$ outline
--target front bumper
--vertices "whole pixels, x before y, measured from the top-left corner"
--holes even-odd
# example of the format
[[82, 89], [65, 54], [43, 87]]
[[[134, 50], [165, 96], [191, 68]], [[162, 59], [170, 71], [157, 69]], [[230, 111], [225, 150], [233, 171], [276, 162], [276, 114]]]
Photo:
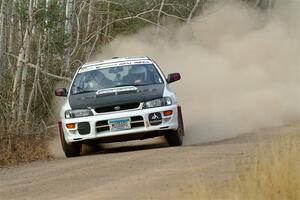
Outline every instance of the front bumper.
[[[170, 106], [161, 107], [146, 109], [140, 109], [123, 111], [108, 113], [101, 114], [97, 114], [93, 116], [79, 118], [67, 119], [62, 119], [62, 129], [67, 143], [79, 142], [82, 141], [103, 139], [107, 138], [116, 137], [122, 138], [123, 136], [130, 135], [135, 135], [139, 133], [153, 132], [157, 131], [170, 130], [177, 130], [178, 126], [178, 114], [177, 105], [172, 105]], [[141, 122], [139, 126], [132, 126], [132, 128], [127, 130], [115, 131], [111, 131], [107, 125], [105, 130], [101, 130], [101, 123], [99, 126], [99, 122], [110, 120], [128, 118], [133, 119], [139, 117]], [[149, 115], [153, 113], [161, 113], [162, 119], [160, 124], [155, 125], [151, 125], [149, 119]], [[78, 124], [83, 122], [88, 123], [90, 127], [89, 133], [82, 134], [78, 129]], [[66, 125], [71, 123], [75, 123], [75, 128], [71, 129], [67, 128]], [[172, 110], [172, 114], [168, 116], [164, 116], [164, 111], [169, 111]]]

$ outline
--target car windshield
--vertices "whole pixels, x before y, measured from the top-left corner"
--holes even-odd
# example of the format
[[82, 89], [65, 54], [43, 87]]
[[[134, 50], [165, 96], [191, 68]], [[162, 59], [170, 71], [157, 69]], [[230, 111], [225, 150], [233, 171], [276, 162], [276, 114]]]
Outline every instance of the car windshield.
[[103, 89], [116, 87], [129, 86], [137, 86], [157, 84], [162, 84], [163, 82], [162, 78], [153, 64], [137, 64], [135, 65], [129, 65], [113, 67], [96, 69], [95, 70], [78, 73], [75, 79], [71, 88], [71, 95], [74, 95], [82, 93], [94, 92]]

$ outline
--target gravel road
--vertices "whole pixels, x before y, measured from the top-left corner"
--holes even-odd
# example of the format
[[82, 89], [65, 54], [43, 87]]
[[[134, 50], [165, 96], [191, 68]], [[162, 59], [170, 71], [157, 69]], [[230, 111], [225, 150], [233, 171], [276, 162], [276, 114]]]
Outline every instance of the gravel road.
[[[21, 199], [35, 200], [60, 199], [89, 199], [111, 199], [116, 200], [139, 199], [181, 199], [190, 192], [204, 185], [212, 190], [226, 183], [233, 175], [237, 173], [237, 168], [245, 159], [249, 158], [251, 152], [256, 145], [261, 142], [270, 142], [277, 134], [285, 134], [287, 129], [293, 129], [290, 127], [284, 127], [282, 128], [264, 129], [251, 133], [242, 135], [238, 137], [217, 142], [194, 145], [186, 145], [179, 147], [167, 147], [162, 139], [153, 139], [150, 143], [136, 142], [134, 146], [132, 144], [120, 146], [116, 145], [105, 150], [75, 158], [62, 158], [49, 161], [40, 161], [15, 167], [0, 169], [0, 199], [4, 200]], [[294, 131], [300, 131], [299, 128]]]

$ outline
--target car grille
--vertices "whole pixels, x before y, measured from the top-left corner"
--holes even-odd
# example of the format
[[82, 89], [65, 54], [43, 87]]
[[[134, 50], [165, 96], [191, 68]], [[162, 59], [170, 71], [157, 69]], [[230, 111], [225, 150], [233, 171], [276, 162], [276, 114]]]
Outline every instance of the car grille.
[[117, 105], [105, 107], [96, 108], [95, 111], [97, 113], [101, 113], [110, 112], [119, 111], [126, 110], [135, 109], [139, 107], [140, 105], [140, 103], [138, 102], [134, 103], [120, 105]]
[[[131, 125], [131, 129], [142, 127], [144, 127], [145, 126], [143, 117], [141, 116], [132, 116], [134, 117], [130, 117]], [[104, 120], [96, 122], [96, 131], [97, 133], [105, 131], [109, 131], [109, 129], [110, 129], [108, 124], [108, 120]]]

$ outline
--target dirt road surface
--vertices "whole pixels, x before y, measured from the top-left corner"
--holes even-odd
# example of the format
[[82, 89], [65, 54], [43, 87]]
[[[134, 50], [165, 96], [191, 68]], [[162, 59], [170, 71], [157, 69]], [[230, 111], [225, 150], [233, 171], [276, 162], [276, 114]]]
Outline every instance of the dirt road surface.
[[258, 143], [265, 142], [270, 142], [276, 135], [299, 131], [299, 126], [289, 126], [287, 127], [260, 130], [253, 133], [245, 134], [238, 137], [217, 142], [195, 145], [186, 145], [179, 147], [166, 147], [164, 141], [155, 139], [146, 144], [138, 142], [135, 146], [129, 145], [123, 145], [119, 147], [108, 148], [103, 151], [75, 158], [66, 159], [64, 158], [41, 162], [36, 162], [11, 168], [0, 169], [0, 199], [4, 200], [9, 199], [26, 199], [30, 200], [65, 199], [111, 199], [116, 200], [139, 199], [182, 199], [190, 192], [204, 185], [212, 190], [227, 183], [233, 175], [237, 173], [236, 169], [245, 159], [249, 158], [251, 152]]

